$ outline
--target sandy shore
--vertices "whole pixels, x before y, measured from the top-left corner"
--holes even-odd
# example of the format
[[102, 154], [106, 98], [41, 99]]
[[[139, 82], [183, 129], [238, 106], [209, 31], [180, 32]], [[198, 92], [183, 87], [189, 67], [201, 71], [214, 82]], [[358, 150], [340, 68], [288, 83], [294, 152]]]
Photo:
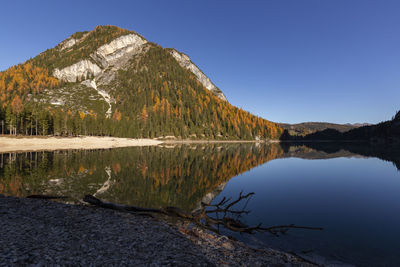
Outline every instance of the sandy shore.
[[133, 139], [127, 138], [105, 137], [73, 137], [69, 138], [65, 137], [46, 137], [42, 138], [38, 137], [0, 137], [0, 153], [8, 152], [23, 151], [51, 150], [72, 149], [98, 149], [111, 148], [135, 146], [151, 146], [163, 143], [162, 141], [147, 139]]

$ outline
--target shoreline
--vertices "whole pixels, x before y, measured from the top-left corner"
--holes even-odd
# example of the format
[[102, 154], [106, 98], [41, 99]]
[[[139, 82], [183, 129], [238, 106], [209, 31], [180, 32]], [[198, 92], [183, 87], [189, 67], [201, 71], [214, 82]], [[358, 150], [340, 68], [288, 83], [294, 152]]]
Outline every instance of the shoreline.
[[89, 136], [69, 137], [43, 136], [14, 136], [0, 135], [0, 153], [39, 151], [48, 151], [76, 149], [104, 149], [128, 147], [155, 146], [162, 144], [168, 145], [191, 144], [207, 144], [230, 143], [297, 143], [329, 143], [334, 142], [355, 143], [359, 143], [362, 141], [350, 141], [310, 140], [305, 141], [289, 140], [197, 140], [161, 139], [155, 139], [143, 138], [139, 139], [115, 137]]
[[280, 141], [278, 140], [191, 140], [151, 139], [145, 138], [139, 139], [115, 137], [88, 136], [70, 137], [42, 136], [12, 136], [0, 135], [0, 153], [18, 152], [37, 151], [49, 151], [75, 149], [103, 149], [127, 147], [148, 146], [156, 146], [162, 144], [205, 144], [228, 143], [275, 143]]
[[197, 266], [317, 266], [311, 262], [291, 254], [271, 249], [256, 249], [249, 247], [242, 243], [183, 222], [171, 223], [161, 218], [131, 213], [127, 213], [80, 204], [75, 205], [40, 199], [9, 197], [0, 194], [0, 237], [0, 262], [5, 265], [130, 265], [134, 266], [143, 265], [162, 266], [160, 265]]

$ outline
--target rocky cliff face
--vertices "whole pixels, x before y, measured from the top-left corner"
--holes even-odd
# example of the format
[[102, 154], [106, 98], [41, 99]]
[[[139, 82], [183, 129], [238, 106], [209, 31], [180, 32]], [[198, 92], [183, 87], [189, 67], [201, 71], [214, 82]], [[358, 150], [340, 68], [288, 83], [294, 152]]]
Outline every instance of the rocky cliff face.
[[119, 61], [123, 61], [125, 62], [130, 59], [134, 55], [142, 52], [142, 46], [148, 42], [143, 38], [138, 35], [134, 34], [130, 34], [128, 35], [122, 36], [114, 40], [109, 43], [104, 45], [97, 49], [97, 51], [93, 54], [91, 56], [94, 60], [100, 63], [103, 68], [107, 68], [108, 66], [117, 64], [121, 65]]
[[54, 71], [52, 75], [61, 80], [63, 80], [69, 82], [74, 82], [83, 77], [93, 76], [97, 76], [102, 70], [99, 67], [99, 66], [93, 63], [89, 60], [84, 59], [72, 65], [67, 67], [60, 70], [57, 67]]
[[61, 51], [66, 50], [67, 50], [77, 44], [81, 42], [87, 37], [88, 33], [84, 34], [79, 38], [75, 38], [71, 36], [59, 44], [58, 47]]
[[211, 81], [190, 59], [186, 54], [179, 52], [175, 49], [171, 49], [170, 52], [172, 56], [176, 59], [181, 66], [189, 70], [196, 76], [198, 81], [206, 88], [212, 92], [216, 95], [221, 99], [225, 101], [227, 101], [226, 97], [225, 96]]
[[73, 46], [77, 43], [77, 40], [74, 38], [70, 38], [61, 43], [61, 48], [59, 49], [64, 50]]
[[[60, 69], [56, 68], [53, 72], [53, 75], [59, 79], [74, 83], [77, 79], [85, 78], [91, 75], [95, 77], [104, 71], [104, 69], [110, 66], [116, 66], [120, 68], [130, 60], [132, 56], [141, 52], [143, 45], [147, 43], [145, 39], [135, 34], [128, 34], [120, 37], [98, 48], [95, 52], [90, 55], [90, 59], [84, 59], [70, 66]], [[70, 38], [63, 42], [60, 49], [62, 50], [73, 47], [77, 42], [77, 40]]]

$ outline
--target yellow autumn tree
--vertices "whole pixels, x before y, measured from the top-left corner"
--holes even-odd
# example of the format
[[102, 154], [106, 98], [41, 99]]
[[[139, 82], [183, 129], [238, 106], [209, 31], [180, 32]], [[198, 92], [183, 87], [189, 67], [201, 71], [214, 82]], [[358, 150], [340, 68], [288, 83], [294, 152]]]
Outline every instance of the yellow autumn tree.
[[20, 114], [23, 110], [23, 105], [21, 100], [19, 96], [17, 96], [19, 95], [15, 96], [11, 103], [11, 106], [13, 113], [18, 114]]
[[141, 118], [143, 122], [146, 122], [148, 115], [146, 108], [146, 105], [144, 105], [141, 112]]
[[113, 116], [112, 117], [114, 120], [121, 121], [122, 117], [122, 113], [120, 112], [116, 109], [114, 112]]

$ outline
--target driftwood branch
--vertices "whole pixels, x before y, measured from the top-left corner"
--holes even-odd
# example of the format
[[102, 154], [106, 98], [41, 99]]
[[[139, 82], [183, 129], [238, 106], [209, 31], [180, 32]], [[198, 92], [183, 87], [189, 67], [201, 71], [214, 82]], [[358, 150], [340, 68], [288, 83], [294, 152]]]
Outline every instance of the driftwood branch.
[[62, 196], [46, 195], [29, 195], [25, 198], [40, 199], [45, 199], [49, 200], [54, 199], [66, 199], [70, 197], [66, 196]]
[[[220, 226], [235, 232], [252, 234], [256, 232], [264, 233], [267, 232], [274, 235], [285, 234], [290, 229], [322, 230], [322, 227], [317, 227], [299, 226], [291, 224], [287, 225], [281, 225], [268, 227], [264, 227], [260, 224], [256, 226], [251, 227], [240, 221], [240, 215], [251, 213], [245, 209], [248, 201], [255, 193], [250, 193], [243, 195], [241, 191], [239, 197], [235, 200], [231, 202], [231, 198], [223, 198], [218, 204], [208, 204], [202, 203], [202, 207], [200, 210], [190, 213], [188, 213], [176, 207], [167, 207], [160, 209], [138, 207], [136, 206], [122, 205], [108, 202], [104, 202], [97, 198], [91, 195], [86, 195], [83, 199], [84, 202], [104, 208], [126, 212], [139, 213], [141, 214], [146, 213], [157, 213], [173, 217], [177, 217], [192, 221], [198, 225], [206, 228], [215, 232], [219, 232]], [[232, 208], [242, 200], [246, 200], [247, 202], [242, 210], [233, 210]], [[227, 216], [227, 214], [232, 214], [237, 216], [237, 219]], [[211, 216], [213, 213], [215, 217]], [[206, 210], [211, 207], [212, 209]], [[222, 217], [219, 215], [222, 213]]]
[[104, 202], [97, 198], [91, 195], [85, 195], [83, 199], [84, 202], [97, 206], [104, 208], [128, 212], [142, 212], [159, 213], [163, 213], [161, 209], [145, 208], [139, 207], [126, 205], [122, 205], [109, 202]]

